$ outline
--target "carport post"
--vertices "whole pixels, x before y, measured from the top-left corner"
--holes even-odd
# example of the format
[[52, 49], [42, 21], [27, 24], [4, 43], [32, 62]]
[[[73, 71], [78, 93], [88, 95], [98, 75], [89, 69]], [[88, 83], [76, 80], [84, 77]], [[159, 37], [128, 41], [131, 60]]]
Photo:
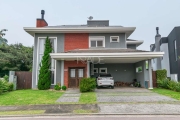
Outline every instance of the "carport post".
[[149, 89], [153, 89], [153, 87], [152, 74], [151, 63], [151, 59], [148, 60], [148, 65], [149, 77]]

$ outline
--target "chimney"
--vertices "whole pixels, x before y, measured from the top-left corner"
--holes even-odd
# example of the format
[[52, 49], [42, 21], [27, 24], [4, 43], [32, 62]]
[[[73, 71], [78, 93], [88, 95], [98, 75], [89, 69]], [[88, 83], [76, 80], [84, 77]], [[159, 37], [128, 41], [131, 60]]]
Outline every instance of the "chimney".
[[48, 24], [45, 20], [44, 17], [45, 11], [43, 10], [41, 10], [41, 18], [37, 18], [36, 23], [36, 27], [43, 27], [48, 26]]
[[[155, 52], [160, 52], [160, 42], [159, 44], [161, 37], [161, 35], [159, 33], [159, 27], [156, 27], [156, 31], [155, 42]], [[156, 68], [157, 70], [161, 69], [161, 58], [156, 58]]]

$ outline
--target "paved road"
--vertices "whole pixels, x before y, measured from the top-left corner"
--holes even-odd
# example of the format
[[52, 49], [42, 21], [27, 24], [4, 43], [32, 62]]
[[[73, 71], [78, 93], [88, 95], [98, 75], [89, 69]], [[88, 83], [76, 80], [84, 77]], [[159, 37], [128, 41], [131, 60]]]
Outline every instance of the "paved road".
[[8, 117], [4, 118], [0, 117], [0, 120], [179, 120], [180, 118], [180, 116], [175, 115], [171, 116], [170, 115], [166, 116], [162, 115], [155, 116], [145, 115], [141, 116], [143, 115], [133, 115], [129, 116], [131, 115], [125, 116], [113, 116], [115, 115], [107, 116], [108, 115], [104, 116], [91, 116], [85, 115], [87, 116], [47, 116], [31, 117]]

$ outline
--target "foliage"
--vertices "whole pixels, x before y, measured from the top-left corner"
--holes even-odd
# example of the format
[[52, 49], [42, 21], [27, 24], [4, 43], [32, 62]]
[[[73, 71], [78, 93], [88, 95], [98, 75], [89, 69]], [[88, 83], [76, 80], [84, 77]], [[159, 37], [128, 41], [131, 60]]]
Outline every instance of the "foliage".
[[51, 74], [49, 69], [51, 64], [50, 63], [50, 57], [51, 56], [48, 54], [52, 52], [52, 48], [51, 43], [49, 38], [47, 36], [46, 40], [44, 54], [42, 58], [42, 61], [41, 61], [39, 74], [38, 87], [39, 90], [45, 90], [50, 88], [51, 82]]
[[3, 79], [4, 80], [0, 80], [0, 94], [4, 93], [2, 92], [12, 91], [13, 89], [13, 84], [12, 83], [8, 83], [7, 81]]
[[8, 82], [9, 80], [9, 76], [6, 75], [3, 77], [4, 79], [5, 80]]
[[163, 88], [168, 89], [175, 91], [180, 92], [180, 83], [178, 82], [173, 81], [168, 79], [163, 79], [165, 80], [157, 80], [157, 84], [159, 88]]
[[[20, 43], [15, 43], [17, 44], [13, 44], [9, 45], [5, 44], [0, 45], [0, 67], [1, 65], [0, 69], [0, 73], [4, 73], [6, 71], [29, 71], [32, 67], [33, 53], [33, 49], [32, 47], [28, 47], [24, 46]], [[1, 76], [1, 77], [5, 75], [4, 74], [2, 75]]]
[[66, 85], [62, 86], [62, 90], [66, 90], [68, 88], [65, 86]]
[[61, 88], [61, 86], [57, 85], [55, 85], [54, 88], [56, 90], [60, 90]]
[[167, 78], [167, 70], [163, 69], [164, 70], [157, 70], [156, 72], [157, 80], [163, 80]]
[[95, 78], [82, 78], [80, 82], [80, 91], [82, 92], [86, 92], [93, 91], [96, 87], [96, 85]]
[[141, 87], [141, 86], [140, 82], [135, 82], [135, 85], [133, 86], [137, 87]]

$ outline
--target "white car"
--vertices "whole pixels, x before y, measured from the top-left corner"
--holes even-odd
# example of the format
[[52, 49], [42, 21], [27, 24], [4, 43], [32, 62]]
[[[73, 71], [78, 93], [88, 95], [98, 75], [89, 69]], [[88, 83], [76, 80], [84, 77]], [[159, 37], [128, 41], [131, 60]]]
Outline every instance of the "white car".
[[114, 89], [114, 80], [112, 76], [110, 75], [112, 74], [99, 74], [99, 76], [97, 78], [97, 88], [100, 88], [101, 86], [104, 87], [112, 87], [110, 88]]

